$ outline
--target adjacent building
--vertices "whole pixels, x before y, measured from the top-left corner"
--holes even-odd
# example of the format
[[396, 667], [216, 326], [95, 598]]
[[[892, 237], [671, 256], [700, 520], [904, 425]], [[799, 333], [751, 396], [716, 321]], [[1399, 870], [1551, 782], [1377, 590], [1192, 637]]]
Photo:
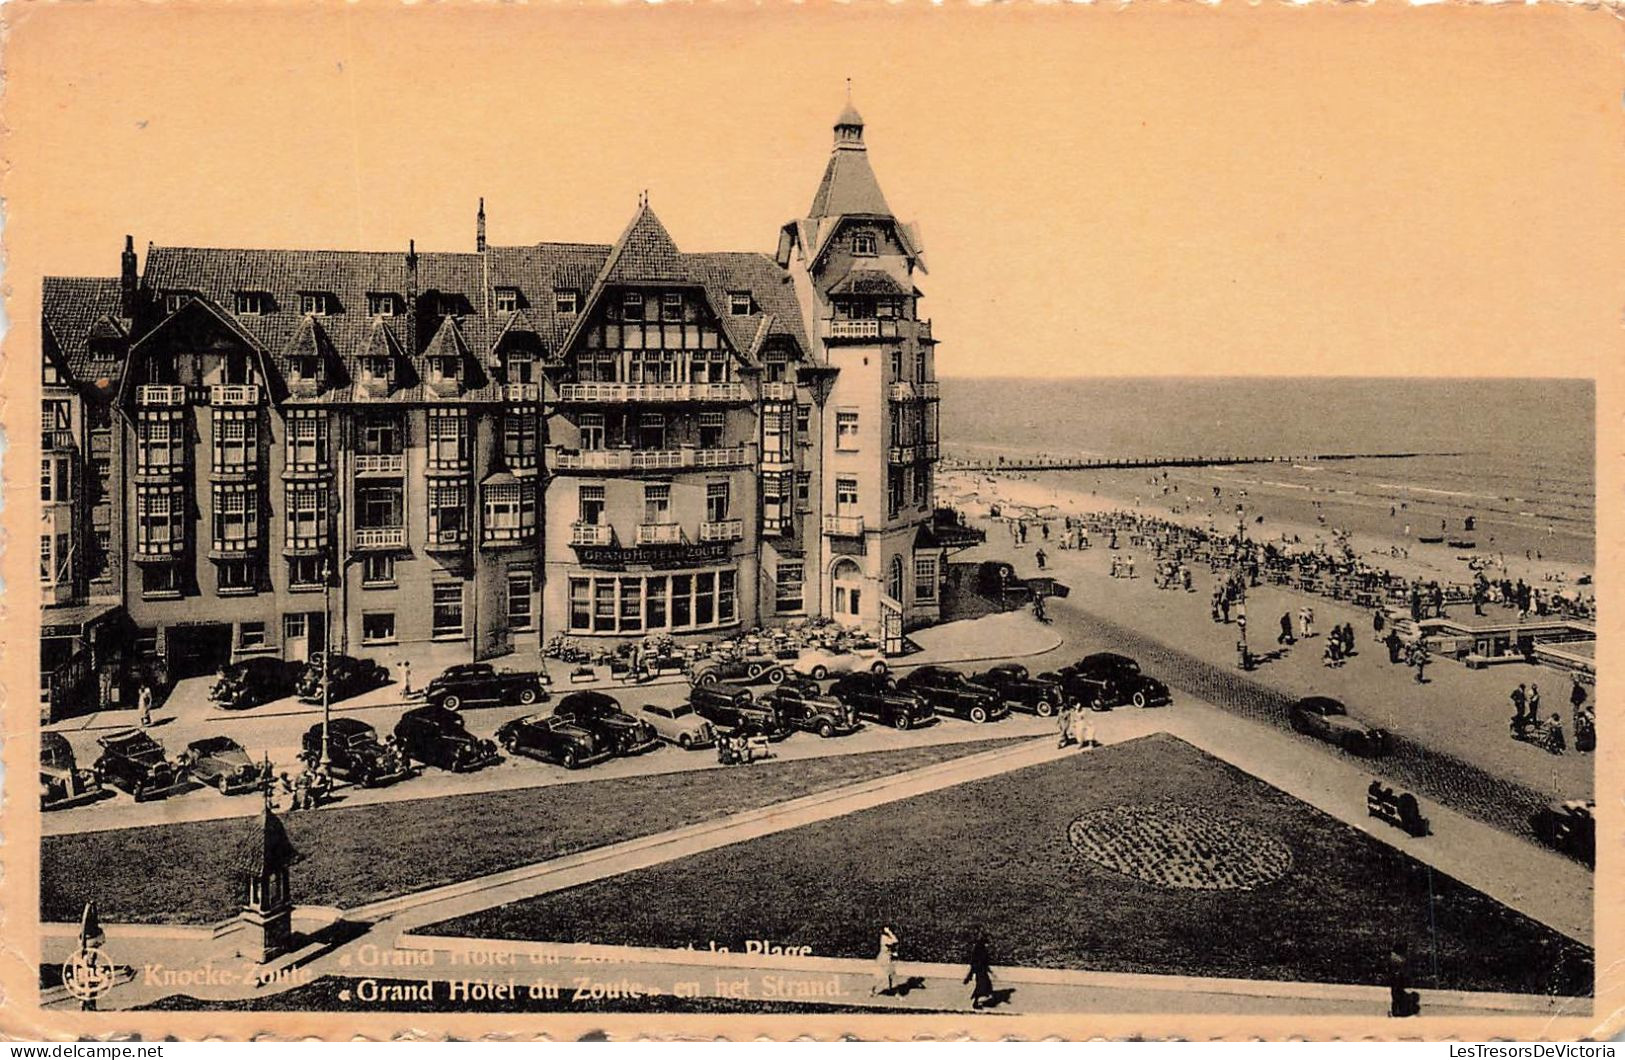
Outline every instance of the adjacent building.
[[645, 199], [615, 243], [488, 246], [481, 202], [472, 252], [209, 249], [150, 245], [140, 275], [128, 240], [119, 277], [45, 280], [41, 572], [48, 636], [42, 662], [46, 686], [75, 687], [93, 667], [86, 623], [118, 621], [137, 650], [164, 659], [173, 675], [210, 671], [227, 659], [265, 652], [298, 659], [325, 645], [357, 653], [431, 642], [462, 644], [475, 659], [542, 647], [553, 634], [606, 640], [725, 632], [819, 615], [875, 631], [897, 648], [905, 629], [937, 619], [944, 547], [933, 532], [932, 469], [939, 448], [933, 338], [914, 279], [925, 270], [917, 232], [894, 217], [869, 164], [862, 119], [849, 106], [836, 123], [833, 152], [807, 215], [783, 225], [775, 254], [682, 252]]

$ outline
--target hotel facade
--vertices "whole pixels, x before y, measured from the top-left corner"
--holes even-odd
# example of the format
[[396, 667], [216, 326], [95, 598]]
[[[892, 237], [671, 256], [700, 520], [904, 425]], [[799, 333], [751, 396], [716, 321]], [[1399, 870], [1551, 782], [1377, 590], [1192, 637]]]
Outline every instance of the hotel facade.
[[326, 645], [357, 655], [431, 642], [464, 643], [471, 659], [541, 648], [553, 634], [608, 642], [660, 634], [718, 634], [823, 615], [900, 644], [903, 631], [938, 619], [945, 552], [933, 523], [933, 468], [939, 445], [933, 328], [920, 316], [922, 249], [915, 229], [895, 219], [869, 164], [862, 119], [850, 106], [837, 120], [832, 153], [807, 215], [781, 226], [775, 253], [683, 253], [645, 200], [614, 244], [487, 245], [482, 201], [472, 252], [206, 249], [149, 245], [142, 269], [128, 237], [118, 277], [44, 280], [41, 581], [43, 594], [42, 683], [54, 697], [76, 696], [119, 644], [164, 659], [172, 675], [207, 672], [228, 660], [263, 653], [298, 660]]

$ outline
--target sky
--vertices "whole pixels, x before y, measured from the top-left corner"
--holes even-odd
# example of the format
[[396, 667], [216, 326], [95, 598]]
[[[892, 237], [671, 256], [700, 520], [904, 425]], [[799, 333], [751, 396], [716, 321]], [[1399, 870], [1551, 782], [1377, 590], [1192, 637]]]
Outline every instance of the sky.
[[351, 5], [206, 8], [108, 3], [8, 5], [6, 231], [15, 343], [36, 342], [40, 274], [116, 274], [122, 237], [178, 245], [472, 249], [476, 198], [486, 197], [492, 243], [614, 240], [643, 190], [683, 250], [773, 250], [779, 226], [808, 209], [850, 77], [875, 168], [893, 209], [921, 227], [929, 270], [920, 314], [934, 319], [941, 375], [1374, 374], [1593, 376], [1617, 359], [1625, 280], [1620, 23], [1603, 12], [1552, 7], [1164, 6], [1116, 10], [1051, 7], [513, 7]]

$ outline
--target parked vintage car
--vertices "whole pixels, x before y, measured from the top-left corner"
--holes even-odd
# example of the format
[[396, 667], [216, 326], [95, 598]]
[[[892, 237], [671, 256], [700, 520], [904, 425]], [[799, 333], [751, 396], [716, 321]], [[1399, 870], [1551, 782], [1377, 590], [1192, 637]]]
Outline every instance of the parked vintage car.
[[[391, 680], [387, 668], [372, 660], [334, 653], [327, 662], [325, 672], [331, 687], [329, 702], [338, 701], [387, 684]], [[324, 696], [322, 690], [324, 674], [323, 653], [317, 652], [305, 665], [297, 681], [296, 690], [301, 700], [308, 702], [320, 702]]]
[[840, 650], [819, 646], [812, 646], [800, 650], [791, 666], [794, 673], [822, 681], [831, 675], [867, 670], [879, 674], [888, 673], [889, 667], [883, 654], [878, 649], [870, 648]]
[[1298, 700], [1289, 707], [1289, 721], [1294, 730], [1336, 745], [1349, 753], [1361, 756], [1380, 756], [1390, 751], [1391, 737], [1386, 730], [1366, 724], [1350, 716], [1344, 704], [1333, 698], [1321, 696], [1310, 696]]
[[714, 685], [725, 681], [778, 684], [785, 679], [784, 666], [777, 660], [765, 655], [749, 656], [718, 659], [711, 658], [698, 661], [690, 671], [690, 682], [696, 686]]
[[78, 768], [73, 750], [68, 740], [60, 733], [52, 731], [41, 732], [40, 762], [41, 810], [60, 809], [87, 803], [103, 796], [102, 783], [95, 770]]
[[[410, 775], [410, 764], [396, 747], [384, 745], [373, 726], [354, 718], [338, 717], [328, 723], [330, 771], [362, 787], [372, 787], [390, 783]], [[317, 769], [321, 760], [323, 724], [317, 723], [305, 732], [302, 739], [301, 759], [309, 769]]]
[[186, 747], [187, 770], [192, 779], [203, 785], [214, 787], [223, 795], [235, 795], [260, 788], [266, 777], [266, 765], [254, 761], [236, 741], [226, 736], [214, 736], [192, 741]]
[[1536, 836], [1544, 843], [1589, 865], [1595, 865], [1595, 802], [1591, 800], [1565, 800], [1550, 803], [1531, 817], [1531, 826]]
[[162, 746], [146, 733], [138, 729], [126, 729], [98, 738], [102, 751], [93, 768], [103, 781], [129, 794], [138, 801], [160, 798], [186, 787], [187, 783], [177, 763], [168, 758]]
[[548, 681], [547, 675], [537, 671], [498, 671], [490, 663], [469, 663], [450, 666], [426, 685], [425, 694], [429, 703], [454, 710], [467, 706], [514, 704], [528, 706], [547, 699], [548, 693], [544, 686]]
[[732, 684], [695, 685], [690, 691], [689, 703], [702, 717], [735, 735], [757, 735], [776, 740], [785, 738], [791, 732], [770, 704], [758, 703], [750, 689]]
[[253, 657], [226, 665], [208, 693], [210, 699], [224, 709], [245, 709], [292, 695], [305, 664], [269, 657]]
[[928, 665], [916, 668], [899, 681], [899, 688], [919, 695], [932, 705], [938, 715], [947, 714], [979, 724], [1004, 718], [1011, 712], [994, 689], [974, 683], [961, 672], [942, 666]]
[[685, 750], [710, 746], [715, 742], [716, 734], [712, 723], [698, 713], [692, 705], [686, 703], [670, 707], [652, 704], [644, 704], [636, 715], [649, 724], [663, 740], [677, 745]]
[[936, 717], [932, 705], [917, 694], [901, 690], [893, 677], [869, 672], [854, 672], [837, 678], [829, 688], [829, 693], [853, 710], [858, 716], [903, 730], [931, 722]]
[[508, 753], [557, 763], [571, 769], [582, 767], [611, 757], [612, 752], [590, 731], [559, 716], [534, 714], [509, 721], [497, 730], [496, 739]]
[[652, 725], [625, 712], [614, 698], [603, 693], [590, 691], [578, 691], [562, 697], [552, 713], [594, 734], [599, 743], [614, 754], [624, 756], [638, 754], [655, 748], [661, 742]]
[[763, 696], [758, 702], [773, 709], [786, 729], [814, 732], [824, 739], [849, 734], [862, 727], [854, 708], [823, 692], [815, 680], [804, 677], [790, 677], [783, 683]]
[[419, 762], [455, 772], [472, 771], [496, 761], [499, 757], [496, 744], [492, 740], [478, 738], [468, 731], [461, 714], [447, 707], [432, 704], [407, 710], [394, 727], [394, 736], [406, 760]]
[[1163, 682], [1143, 674], [1137, 662], [1132, 658], [1114, 653], [1103, 652], [1092, 654], [1053, 673], [1040, 674], [1040, 678], [1059, 680], [1068, 702], [1101, 711], [1128, 704], [1138, 707], [1154, 707], [1171, 703], [1171, 693]]
[[1021, 664], [1007, 663], [998, 665], [974, 675], [971, 680], [977, 684], [993, 689], [1008, 706], [1045, 717], [1051, 717], [1059, 710], [1065, 698], [1061, 683], [1053, 678], [1031, 676], [1027, 668]]

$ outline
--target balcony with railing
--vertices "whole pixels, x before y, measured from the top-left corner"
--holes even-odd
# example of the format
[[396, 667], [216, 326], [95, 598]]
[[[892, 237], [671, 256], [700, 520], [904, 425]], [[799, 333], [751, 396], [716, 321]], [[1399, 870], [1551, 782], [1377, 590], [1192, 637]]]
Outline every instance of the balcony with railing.
[[913, 464], [917, 458], [917, 448], [913, 446], [894, 446], [888, 448], [888, 463], [895, 465]]
[[65, 429], [42, 430], [42, 436], [41, 446], [42, 452], [71, 452], [77, 449], [77, 444], [73, 431]]
[[940, 451], [938, 442], [927, 442], [919, 445], [917, 459], [923, 461], [934, 461], [939, 459]]
[[738, 518], [701, 522], [700, 527], [700, 541], [704, 543], [737, 541], [743, 538], [743, 520]]
[[696, 468], [710, 469], [744, 465], [748, 457], [746, 446], [734, 446], [709, 449], [686, 446], [675, 449], [641, 449], [619, 448], [596, 450], [571, 450], [549, 446], [547, 465], [550, 471], [561, 472], [663, 471]]
[[939, 400], [939, 383], [935, 380], [915, 382], [914, 386], [918, 397], [923, 400], [934, 401]]
[[354, 470], [357, 477], [399, 476], [404, 473], [404, 453], [368, 453], [362, 452], [354, 455]]
[[742, 403], [750, 400], [746, 387], [738, 382], [651, 383], [593, 382], [560, 384], [558, 401], [562, 404], [609, 403]]
[[777, 382], [763, 382], [760, 386], [761, 397], [762, 401], [787, 402], [795, 401], [795, 384], [778, 380]]
[[210, 403], [215, 406], [254, 406], [259, 403], [260, 387], [254, 384], [217, 384], [210, 387]]
[[503, 400], [510, 404], [517, 404], [534, 403], [540, 400], [540, 384], [533, 383], [505, 383], [502, 388]]
[[888, 386], [888, 398], [895, 402], [906, 402], [916, 400], [919, 396], [915, 383], [905, 381], [897, 381]]
[[183, 385], [156, 385], [148, 384], [137, 387], [137, 404], [149, 406], [184, 406], [188, 399], [188, 388]]
[[864, 532], [864, 519], [862, 515], [848, 515], [832, 514], [823, 516], [823, 533], [828, 536], [839, 537], [861, 537]]
[[685, 542], [681, 524], [674, 523], [642, 523], [637, 526], [636, 540], [637, 546], [663, 545], [676, 545]]
[[931, 319], [920, 319], [915, 321], [916, 329], [916, 336], [919, 342], [926, 343], [934, 343], [932, 324]]
[[356, 527], [354, 533], [354, 547], [359, 550], [397, 549], [404, 547], [406, 539], [406, 531], [404, 526], [379, 526], [375, 527]]
[[577, 522], [572, 524], [570, 545], [574, 547], [607, 547], [613, 545], [614, 535], [612, 525]]
[[488, 523], [482, 528], [481, 543], [487, 547], [501, 547], [527, 544], [533, 541], [536, 533], [534, 525], [505, 525]]
[[424, 551], [435, 552], [459, 551], [466, 547], [469, 541], [469, 533], [465, 526], [431, 528], [426, 534], [424, 542]]

